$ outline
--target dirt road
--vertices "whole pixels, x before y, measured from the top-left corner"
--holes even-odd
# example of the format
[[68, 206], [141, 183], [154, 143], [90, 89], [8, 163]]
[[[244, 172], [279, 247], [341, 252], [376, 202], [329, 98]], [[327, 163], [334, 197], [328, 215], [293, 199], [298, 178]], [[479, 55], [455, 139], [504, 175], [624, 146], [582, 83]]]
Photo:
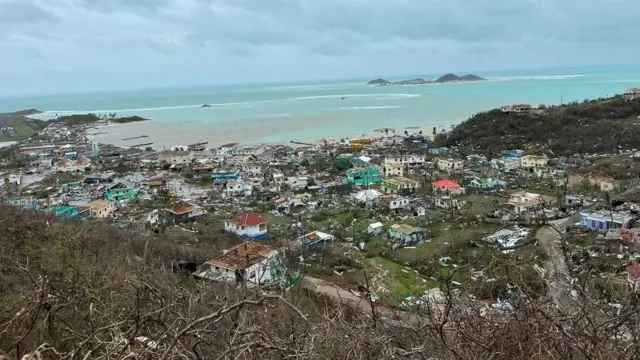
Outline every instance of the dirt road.
[[547, 283], [548, 292], [548, 296], [551, 297], [558, 308], [565, 311], [572, 311], [576, 305], [576, 301], [570, 296], [570, 273], [564, 257], [561, 246], [561, 240], [562, 234], [558, 230], [562, 229], [574, 222], [572, 218], [566, 219], [562, 219], [552, 222], [551, 226], [545, 226], [540, 228], [536, 233], [536, 237], [540, 242], [549, 258], [546, 263], [546, 270], [545, 279]]
[[[318, 294], [325, 296], [335, 302], [344, 304], [359, 310], [364, 314], [371, 315], [372, 310], [369, 302], [365, 299], [358, 296], [347, 290], [343, 289], [336, 285], [323, 280], [305, 275], [301, 284], [307, 289], [313, 291]], [[375, 305], [374, 309], [377, 316], [381, 321], [389, 325], [404, 327], [418, 327], [426, 323], [428, 319], [411, 313], [392, 309], [388, 307], [380, 305]]]

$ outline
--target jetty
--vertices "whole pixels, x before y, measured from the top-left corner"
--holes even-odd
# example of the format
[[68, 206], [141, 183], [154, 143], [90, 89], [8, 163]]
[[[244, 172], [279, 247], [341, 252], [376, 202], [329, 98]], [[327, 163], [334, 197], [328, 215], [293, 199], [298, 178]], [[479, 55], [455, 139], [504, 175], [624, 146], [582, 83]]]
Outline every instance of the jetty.
[[140, 136], [125, 138], [121, 139], [122, 141], [138, 139], [150, 137], [146, 135], [142, 135]]
[[130, 147], [144, 147], [149, 146], [155, 144], [152, 142], [148, 143], [137, 144], [129, 146]]
[[314, 146], [314, 144], [313, 144], [302, 142], [291, 140], [290, 139], [290, 143], [300, 145], [310, 146]]

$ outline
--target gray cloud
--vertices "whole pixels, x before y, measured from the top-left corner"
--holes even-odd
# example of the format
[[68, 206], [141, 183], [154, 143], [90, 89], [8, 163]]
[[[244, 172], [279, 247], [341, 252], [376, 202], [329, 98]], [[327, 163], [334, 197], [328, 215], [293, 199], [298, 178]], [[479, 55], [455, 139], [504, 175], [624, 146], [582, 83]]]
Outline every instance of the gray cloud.
[[[102, 73], [105, 67], [127, 80], [126, 74], [156, 70], [182, 71], [177, 77], [191, 78], [188, 73], [216, 69], [225, 80], [270, 75], [273, 79], [303, 76], [311, 69], [320, 76], [332, 77], [358, 73], [412, 72], [456, 66], [471, 70], [476, 66], [501, 67], [566, 65], [573, 62], [602, 62], [611, 59], [640, 60], [640, 54], [633, 50], [640, 39], [640, 30], [634, 18], [640, 13], [640, 2], [636, 0], [413, 0], [0, 0], [0, 54], [11, 50], [12, 57], [0, 57], [0, 65], [18, 71], [56, 71], [61, 68], [80, 69], [88, 73]], [[34, 54], [42, 55], [46, 60], [38, 59]]]
[[41, 8], [35, 1], [29, 0], [0, 0], [0, 25], [13, 24], [34, 23], [54, 21], [55, 17], [51, 14]]

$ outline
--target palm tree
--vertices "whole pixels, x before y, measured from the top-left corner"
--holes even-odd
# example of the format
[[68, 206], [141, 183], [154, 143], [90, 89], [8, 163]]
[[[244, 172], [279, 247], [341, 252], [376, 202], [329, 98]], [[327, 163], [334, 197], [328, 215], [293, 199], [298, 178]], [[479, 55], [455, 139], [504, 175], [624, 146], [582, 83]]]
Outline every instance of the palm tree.
[[432, 130], [432, 134], [435, 136], [437, 134], [437, 130], [435, 126], [434, 126]]

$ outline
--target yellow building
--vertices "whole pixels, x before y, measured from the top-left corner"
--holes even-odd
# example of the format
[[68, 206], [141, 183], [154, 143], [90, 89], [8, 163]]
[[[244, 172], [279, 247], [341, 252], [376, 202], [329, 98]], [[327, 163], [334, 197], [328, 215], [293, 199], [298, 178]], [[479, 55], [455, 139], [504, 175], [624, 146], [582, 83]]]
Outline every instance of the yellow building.
[[546, 167], [548, 164], [548, 157], [544, 156], [528, 155], [521, 157], [521, 168], [533, 168]]

